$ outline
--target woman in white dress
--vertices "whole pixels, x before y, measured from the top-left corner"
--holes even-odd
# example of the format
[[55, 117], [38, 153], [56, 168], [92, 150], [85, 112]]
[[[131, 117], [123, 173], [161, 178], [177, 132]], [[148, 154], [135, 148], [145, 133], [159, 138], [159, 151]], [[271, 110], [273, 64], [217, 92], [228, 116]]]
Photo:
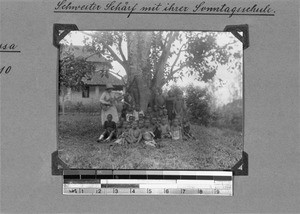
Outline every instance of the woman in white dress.
[[102, 106], [101, 115], [101, 122], [103, 126], [108, 114], [111, 114], [113, 118], [112, 117], [112, 121], [116, 122], [116, 124], [119, 120], [118, 114], [116, 106], [116, 102], [117, 102], [119, 98], [116, 95], [112, 90], [113, 90], [113, 85], [111, 84], [107, 84], [106, 87], [105, 91], [103, 93], [100, 98], [100, 102]]

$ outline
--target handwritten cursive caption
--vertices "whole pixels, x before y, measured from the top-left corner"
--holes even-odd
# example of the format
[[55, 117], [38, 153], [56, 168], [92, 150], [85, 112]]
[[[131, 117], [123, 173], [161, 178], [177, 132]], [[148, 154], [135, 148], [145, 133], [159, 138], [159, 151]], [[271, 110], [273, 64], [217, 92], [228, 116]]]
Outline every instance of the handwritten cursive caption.
[[229, 4], [212, 2], [214, 3], [208, 3], [205, 1], [191, 5], [187, 6], [182, 3], [163, 3], [159, 2], [153, 3], [148, 3], [143, 2], [143, 4], [126, 1], [111, 1], [106, 3], [98, 2], [93, 1], [89, 3], [79, 3], [74, 0], [60, 0], [54, 8], [54, 13], [108, 13], [127, 14], [127, 19], [133, 14], [160, 14], [183, 15], [224, 15], [230, 18], [236, 15], [261, 16], [275, 16], [275, 11], [270, 4], [260, 4], [252, 3], [247, 6], [234, 6], [233, 3]]

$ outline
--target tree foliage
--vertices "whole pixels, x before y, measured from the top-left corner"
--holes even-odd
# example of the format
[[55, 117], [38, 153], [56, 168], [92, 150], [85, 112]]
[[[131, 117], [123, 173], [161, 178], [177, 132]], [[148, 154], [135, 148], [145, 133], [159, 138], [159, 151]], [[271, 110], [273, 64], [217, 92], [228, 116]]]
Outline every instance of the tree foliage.
[[197, 72], [198, 76], [197, 80], [207, 82], [212, 79], [216, 73], [218, 66], [226, 64], [229, 60], [231, 54], [226, 48], [220, 47], [217, 43], [216, 39], [218, 34], [213, 32], [203, 34], [190, 36], [188, 38], [188, 46], [186, 54], [186, 58], [187, 62], [186, 63], [189, 69], [189, 74], [192, 75]]
[[243, 128], [243, 100], [241, 99], [237, 99], [223, 106], [218, 108], [214, 113], [216, 117], [213, 122], [213, 125], [218, 127], [220, 128], [224, 128], [231, 129], [236, 131], [241, 132]]
[[75, 58], [74, 54], [72, 52], [68, 51], [64, 51], [62, 55], [60, 60], [59, 71], [59, 82], [61, 87], [67, 88], [71, 88], [77, 90], [81, 88], [85, 85], [84, 81], [90, 78], [92, 78], [91, 77], [95, 70], [95, 65], [91, 62], [86, 61], [86, 59], [81, 57], [79, 58]]
[[210, 105], [211, 97], [208, 92], [207, 89], [205, 89], [191, 85], [189, 85], [186, 89], [186, 103], [189, 114], [194, 122], [196, 122], [206, 126], [209, 125], [210, 120], [212, 116], [211, 113]]

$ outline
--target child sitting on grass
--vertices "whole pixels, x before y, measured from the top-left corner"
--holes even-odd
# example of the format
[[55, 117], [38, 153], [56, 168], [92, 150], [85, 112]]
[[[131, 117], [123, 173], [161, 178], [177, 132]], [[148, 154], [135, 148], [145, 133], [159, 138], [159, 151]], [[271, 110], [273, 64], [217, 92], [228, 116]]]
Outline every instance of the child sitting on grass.
[[135, 118], [132, 114], [130, 117], [129, 115], [129, 119], [128, 121], [132, 126], [132, 124], [135, 120]]
[[152, 113], [152, 117], [157, 117], [155, 118], [159, 117], [159, 110], [157, 105], [154, 105], [153, 108]]
[[151, 127], [150, 120], [146, 119], [145, 121], [142, 137], [145, 142], [146, 145], [150, 145], [151, 146], [156, 147], [157, 144], [156, 143], [154, 140], [154, 136], [155, 136], [153, 132], [152, 133], [153, 127]]
[[158, 112], [158, 118], [160, 118], [164, 117], [164, 114], [163, 109], [159, 109]]
[[127, 126], [127, 122], [125, 121], [121, 123], [119, 123], [119, 127], [117, 124], [117, 138], [115, 142], [113, 143], [122, 144], [124, 141], [123, 134], [125, 130], [124, 126], [125, 127]]
[[122, 126], [123, 122], [120, 121], [116, 123], [116, 135], [118, 138], [119, 134], [118, 133], [122, 130], [123, 124]]
[[143, 130], [144, 126], [144, 120], [142, 119], [141, 118], [138, 122], [138, 126], [140, 130]]
[[168, 123], [168, 119], [167, 116], [163, 118], [162, 119], [162, 124], [160, 124], [161, 136], [164, 139], [171, 138], [171, 131], [170, 127]]
[[147, 110], [144, 114], [144, 117], [151, 117], [152, 113], [153, 112], [151, 107], [149, 106], [148, 105]]
[[139, 113], [138, 120], [144, 120], [145, 116], [144, 118], [144, 113]]
[[168, 111], [165, 107], [163, 110], [163, 117], [168, 117]]
[[153, 129], [154, 139], [161, 139], [161, 134], [160, 125], [157, 118], [155, 116], [152, 120], [152, 125]]
[[105, 142], [109, 142], [112, 139], [116, 138], [116, 123], [113, 121], [112, 120], [113, 118], [111, 114], [108, 114], [107, 117], [107, 121], [104, 122], [104, 130], [106, 130], [102, 133], [97, 141], [97, 142], [101, 142], [101, 141]]
[[133, 108], [132, 107], [128, 107], [128, 110], [126, 114], [126, 121], [129, 121], [130, 117], [133, 116]]
[[119, 144], [126, 145], [128, 144], [127, 139], [129, 135], [129, 131], [131, 128], [130, 122], [129, 124], [126, 120], [125, 122], [124, 120], [122, 128], [120, 131], [118, 129], [118, 139], [113, 143]]
[[178, 118], [175, 118], [173, 121], [173, 123], [171, 127], [171, 136], [173, 140], [181, 140], [182, 138], [182, 131], [180, 125], [179, 127], [179, 123]]
[[125, 139], [129, 142], [127, 143], [139, 143], [142, 139], [142, 133], [138, 126], [138, 122], [137, 121], [133, 121], [132, 126], [133, 127], [129, 130], [129, 134], [127, 138]]
[[[123, 132], [128, 131], [128, 124], [130, 124], [126, 121], [124, 121], [122, 126], [122, 130]], [[130, 128], [131, 128], [131, 127], [130, 126]]]
[[125, 141], [127, 140], [125, 139], [129, 136], [129, 132], [131, 128], [131, 124], [128, 122], [126, 122], [126, 127], [125, 125], [124, 130], [123, 134], [124, 132], [123, 136]]
[[[150, 120], [149, 121], [153, 120], [151, 119], [153, 118], [148, 115], [147, 114], [144, 118], [144, 122], [145, 124], [146, 120]], [[151, 125], [151, 122], [150, 121], [150, 125]]]

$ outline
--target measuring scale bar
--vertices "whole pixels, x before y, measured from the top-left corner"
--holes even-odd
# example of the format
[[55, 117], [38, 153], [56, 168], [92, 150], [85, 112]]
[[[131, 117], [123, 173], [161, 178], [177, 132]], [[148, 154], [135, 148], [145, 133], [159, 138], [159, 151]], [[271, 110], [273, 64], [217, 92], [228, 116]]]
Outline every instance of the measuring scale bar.
[[203, 180], [199, 181], [185, 180], [132, 180], [110, 179], [100, 180], [100, 183], [96, 184], [81, 184], [71, 183], [63, 185], [63, 194], [68, 195], [210, 195], [229, 196], [233, 196], [232, 185], [232, 181], [216, 182], [212, 180], [207, 181]]

